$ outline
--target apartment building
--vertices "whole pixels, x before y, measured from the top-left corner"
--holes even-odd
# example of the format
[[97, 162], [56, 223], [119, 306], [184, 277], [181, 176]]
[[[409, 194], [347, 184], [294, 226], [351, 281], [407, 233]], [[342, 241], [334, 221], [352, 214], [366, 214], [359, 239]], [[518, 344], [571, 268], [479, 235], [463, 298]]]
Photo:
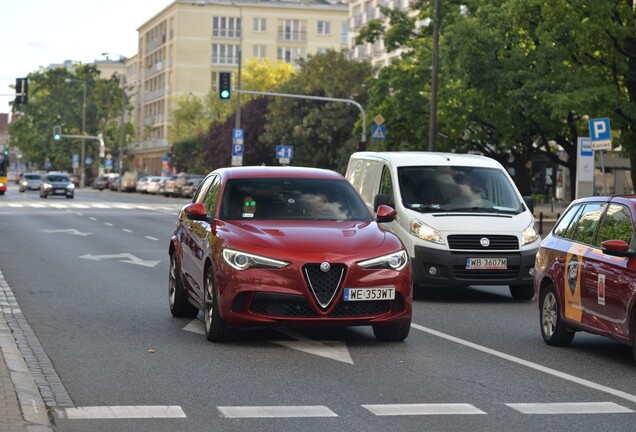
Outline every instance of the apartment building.
[[332, 49], [341, 50], [348, 47], [348, 4], [339, 0], [176, 0], [138, 27], [138, 55], [126, 61], [126, 81], [135, 106], [136, 141], [128, 145], [128, 151], [133, 157], [131, 170], [141, 173], [158, 174], [162, 172], [161, 160], [171, 148], [167, 138], [171, 122], [171, 113], [175, 96], [189, 94], [203, 97], [215, 86], [219, 72], [235, 72], [239, 64], [239, 52], [243, 63], [254, 57], [276, 61], [281, 60], [296, 65], [297, 59]]
[[373, 20], [380, 19], [387, 23], [386, 17], [381, 13], [380, 6], [387, 7], [393, 9], [408, 10], [413, 0], [349, 0], [349, 51], [352, 59], [367, 60], [377, 69], [390, 64], [393, 58], [399, 57], [403, 51], [397, 50], [387, 53], [383, 40], [379, 40], [374, 43], [365, 43], [360, 45], [356, 45], [355, 40], [359, 33], [361, 28]]

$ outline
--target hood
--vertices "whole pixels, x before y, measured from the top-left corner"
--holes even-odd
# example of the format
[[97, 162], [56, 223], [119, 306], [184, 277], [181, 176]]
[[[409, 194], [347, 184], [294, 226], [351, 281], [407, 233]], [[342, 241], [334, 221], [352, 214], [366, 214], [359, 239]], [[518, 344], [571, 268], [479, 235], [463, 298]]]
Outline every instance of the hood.
[[509, 233], [517, 235], [526, 228], [533, 220], [532, 214], [528, 211], [519, 214], [497, 213], [457, 212], [435, 213], [424, 214], [407, 210], [408, 215], [407, 226], [411, 219], [417, 219], [429, 225], [442, 232], [449, 234], [460, 232], [464, 234], [474, 232], [479, 234], [492, 233]]
[[379, 247], [384, 243], [386, 234], [375, 222], [329, 221], [313, 221], [307, 222], [297, 221], [280, 223], [282, 221], [226, 221], [225, 228], [245, 241], [258, 247], [282, 249], [290, 252], [307, 253], [353, 253]]

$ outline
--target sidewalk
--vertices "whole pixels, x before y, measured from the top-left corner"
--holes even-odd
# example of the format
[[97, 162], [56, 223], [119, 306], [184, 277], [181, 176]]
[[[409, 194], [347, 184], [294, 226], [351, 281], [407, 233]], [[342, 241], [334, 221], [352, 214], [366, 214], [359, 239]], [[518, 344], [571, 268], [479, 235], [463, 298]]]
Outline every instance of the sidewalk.
[[[18, 347], [16, 340], [7, 321], [13, 319], [13, 310], [4, 290], [0, 288], [0, 432], [52, 432], [51, 426], [46, 407], [33, 378]], [[5, 315], [5, 311], [10, 311]]]

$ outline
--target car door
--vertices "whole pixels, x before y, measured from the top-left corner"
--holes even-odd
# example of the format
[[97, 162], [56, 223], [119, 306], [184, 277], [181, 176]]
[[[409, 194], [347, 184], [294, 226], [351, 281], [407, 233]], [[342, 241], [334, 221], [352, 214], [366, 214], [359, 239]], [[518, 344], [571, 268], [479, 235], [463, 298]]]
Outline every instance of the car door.
[[[203, 302], [204, 276], [204, 265], [209, 252], [206, 245], [208, 237], [211, 233], [211, 226], [210, 221], [200, 220], [194, 220], [186, 219], [187, 243], [183, 248], [183, 252], [186, 257], [184, 265], [184, 272], [191, 281], [191, 286], [196, 297]], [[217, 175], [211, 175], [205, 179], [197, 191], [191, 202], [204, 203], [208, 215], [213, 216], [216, 204], [216, 200], [212, 200], [209, 198], [218, 194], [218, 189], [220, 186], [220, 177]]]
[[584, 292], [586, 313], [588, 317], [586, 323], [599, 331], [626, 338], [629, 334], [629, 307], [633, 292], [633, 282], [636, 275], [630, 263], [630, 258], [604, 254], [601, 250], [602, 241], [618, 239], [623, 240], [631, 245], [634, 234], [633, 216], [629, 207], [620, 203], [610, 203], [601, 220], [594, 244], [595, 248], [591, 248], [583, 259], [586, 274]]

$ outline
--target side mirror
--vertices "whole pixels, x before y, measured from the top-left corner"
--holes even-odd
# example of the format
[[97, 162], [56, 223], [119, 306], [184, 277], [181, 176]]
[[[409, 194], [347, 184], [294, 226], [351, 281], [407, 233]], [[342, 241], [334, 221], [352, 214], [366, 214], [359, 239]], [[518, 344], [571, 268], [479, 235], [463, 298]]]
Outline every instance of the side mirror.
[[634, 252], [629, 250], [629, 244], [623, 240], [615, 239], [611, 240], [607, 240], [601, 243], [602, 252], [605, 254], [622, 257], [628, 257], [634, 255]]
[[534, 202], [531, 196], [523, 196], [523, 198], [524, 202], [532, 214], [534, 215]]
[[212, 217], [207, 215], [206, 207], [201, 203], [190, 203], [183, 207], [183, 211], [186, 217], [191, 220], [204, 221], [210, 222], [214, 219]]
[[374, 201], [373, 208], [375, 212], [377, 212], [379, 208], [379, 206], [383, 205], [390, 206], [391, 204], [391, 195], [387, 194], [377, 194], [374, 199]]
[[377, 214], [376, 221], [379, 223], [385, 223], [394, 221], [397, 215], [397, 211], [391, 207], [386, 205], [380, 205], [377, 209]]

